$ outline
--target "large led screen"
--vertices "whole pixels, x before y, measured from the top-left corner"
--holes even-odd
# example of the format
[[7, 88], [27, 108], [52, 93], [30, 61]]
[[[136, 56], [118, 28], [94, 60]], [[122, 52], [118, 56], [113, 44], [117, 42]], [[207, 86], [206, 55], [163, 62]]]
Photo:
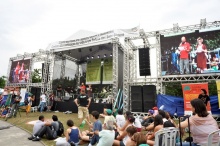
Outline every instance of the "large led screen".
[[9, 78], [9, 82], [12, 83], [27, 83], [27, 82], [29, 78], [30, 70], [29, 72], [30, 64], [30, 59], [28, 59], [24, 60], [12, 61], [10, 72]]
[[220, 55], [220, 30], [212, 30], [207, 31], [203, 30], [197, 30], [195, 31], [190, 33], [184, 34], [182, 34], [166, 36], [161, 35], [160, 39], [161, 43], [161, 65], [162, 75], [175, 75], [200, 74], [215, 73], [220, 72], [219, 53]]

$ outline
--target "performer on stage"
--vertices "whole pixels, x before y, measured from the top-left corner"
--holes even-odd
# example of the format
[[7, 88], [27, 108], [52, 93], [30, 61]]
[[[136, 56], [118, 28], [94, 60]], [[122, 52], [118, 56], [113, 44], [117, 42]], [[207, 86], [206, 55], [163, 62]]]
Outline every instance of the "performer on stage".
[[210, 105], [210, 98], [207, 94], [207, 91], [205, 89], [201, 89], [201, 93], [198, 98], [202, 100], [206, 106], [209, 105]]
[[24, 64], [23, 62], [19, 71], [19, 82], [22, 82], [24, 78]]
[[190, 50], [190, 45], [187, 41], [186, 43], [186, 39], [184, 36], [181, 38], [181, 42], [179, 46], [180, 54], [180, 74], [184, 74], [184, 66], [186, 70], [186, 74], [187, 74], [191, 73], [189, 71], [189, 57], [188, 59]]
[[20, 67], [20, 63], [18, 62], [16, 67], [15, 70], [15, 83], [18, 83], [19, 79], [19, 73]]
[[207, 56], [206, 58], [207, 54], [206, 55], [207, 51], [206, 45], [203, 44], [203, 40], [200, 36], [197, 40], [197, 45], [196, 49], [197, 57], [197, 73], [203, 73], [205, 69], [206, 71], [207, 67]]

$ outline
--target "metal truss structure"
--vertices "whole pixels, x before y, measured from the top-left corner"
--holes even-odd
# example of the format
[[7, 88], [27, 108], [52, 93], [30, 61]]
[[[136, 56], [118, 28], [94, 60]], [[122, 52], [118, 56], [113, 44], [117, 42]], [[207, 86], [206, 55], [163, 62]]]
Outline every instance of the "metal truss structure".
[[[41, 92], [48, 91], [52, 90], [52, 82], [53, 68], [54, 64], [55, 56], [52, 51], [39, 49], [39, 52], [31, 53], [26, 53], [25, 51], [24, 55], [18, 55], [9, 59], [8, 71], [7, 82], [6, 86], [16, 86], [20, 87], [27, 88], [27, 91], [30, 91], [31, 87], [36, 87], [41, 88]], [[32, 77], [33, 73], [31, 72], [27, 81], [27, 83], [10, 83], [9, 80], [10, 73], [12, 61], [17, 60], [21, 60], [23, 59], [30, 59], [30, 65], [29, 70], [32, 71], [33, 71], [33, 67], [34, 63], [39, 62], [44, 62], [44, 67], [42, 71], [44, 75], [42, 78], [42, 82], [40, 83], [32, 83]]]
[[[129, 62], [130, 63], [130, 67], [129, 78], [130, 76], [129, 85], [127, 86], [138, 85], [147, 85], [151, 84], [156, 85], [157, 93], [164, 94], [163, 85], [164, 83], [169, 82], [199, 82], [220, 79], [220, 74], [218, 73], [207, 74], [179, 75], [174, 75], [162, 76], [161, 69], [161, 56], [160, 39], [160, 35], [165, 35], [181, 33], [186, 33], [191, 31], [208, 29], [213, 28], [220, 28], [220, 21], [216, 21], [207, 23], [205, 19], [201, 19], [200, 24], [193, 25], [181, 27], [180, 28], [178, 24], [174, 24], [172, 28], [168, 29], [149, 32], [144, 32], [144, 30], [140, 30], [140, 35], [137, 37], [129, 37], [125, 39], [125, 43], [128, 50], [128, 52], [132, 54], [132, 57]], [[136, 56], [138, 48], [142, 48], [144, 47], [148, 47], [151, 49], [156, 49], [156, 60], [157, 78], [153, 77], [137, 78], [137, 58]], [[136, 40], [137, 40], [139, 39], [143, 40], [144, 45], [140, 46], [135, 46], [133, 42], [131, 41]], [[156, 43], [150, 43], [149, 38], [154, 38], [156, 41]], [[140, 113], [135, 113], [135, 115], [140, 115]], [[125, 98], [123, 102], [127, 102], [129, 101], [125, 101], [126, 100]], [[130, 98], [128, 98], [129, 100], [130, 102]]]

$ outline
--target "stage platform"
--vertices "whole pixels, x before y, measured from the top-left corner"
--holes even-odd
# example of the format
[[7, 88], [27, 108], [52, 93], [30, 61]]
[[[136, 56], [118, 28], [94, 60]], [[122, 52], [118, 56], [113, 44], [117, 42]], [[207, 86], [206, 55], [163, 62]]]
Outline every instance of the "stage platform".
[[[73, 99], [71, 99], [67, 101], [56, 101], [54, 102], [54, 106], [53, 110], [56, 110], [54, 111], [58, 110], [60, 112], [72, 111], [74, 113], [78, 113], [78, 108], [74, 102]], [[102, 103], [96, 103], [92, 102], [90, 105], [89, 109], [89, 113], [91, 113], [93, 111], [98, 111], [99, 113], [103, 113], [104, 106], [105, 107], [109, 109], [112, 109], [112, 104]]]

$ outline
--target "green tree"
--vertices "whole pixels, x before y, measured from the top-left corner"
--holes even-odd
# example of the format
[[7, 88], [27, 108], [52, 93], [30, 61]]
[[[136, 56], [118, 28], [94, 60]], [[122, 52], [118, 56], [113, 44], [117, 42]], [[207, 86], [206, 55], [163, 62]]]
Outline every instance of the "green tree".
[[37, 83], [41, 82], [42, 78], [40, 75], [41, 74], [39, 69], [34, 69], [33, 73], [32, 74], [32, 83]]
[[6, 76], [1, 76], [0, 79], [0, 88], [4, 88], [6, 83]]

